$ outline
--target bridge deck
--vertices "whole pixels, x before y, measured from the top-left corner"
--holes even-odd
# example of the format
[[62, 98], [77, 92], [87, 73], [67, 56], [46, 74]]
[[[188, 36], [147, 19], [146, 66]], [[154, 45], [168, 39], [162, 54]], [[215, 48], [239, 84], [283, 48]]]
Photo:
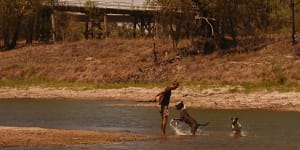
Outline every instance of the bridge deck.
[[[149, 15], [155, 12], [160, 9], [158, 6], [149, 5], [149, 4], [134, 3], [134, 0], [131, 1], [133, 2], [126, 2], [119, 0], [92, 0], [92, 5], [96, 8], [101, 12], [105, 13], [120, 14], [139, 14], [143, 15], [147, 14]], [[89, 0], [57, 0], [57, 1], [54, 6], [55, 10], [67, 11], [82, 12], [86, 12], [86, 5], [88, 1]]]

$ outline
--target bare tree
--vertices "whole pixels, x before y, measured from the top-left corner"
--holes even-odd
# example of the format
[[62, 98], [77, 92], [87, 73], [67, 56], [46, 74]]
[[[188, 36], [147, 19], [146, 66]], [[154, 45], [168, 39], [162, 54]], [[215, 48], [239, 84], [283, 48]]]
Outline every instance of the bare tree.
[[2, 0], [0, 6], [2, 10], [0, 23], [1, 23], [2, 28], [1, 29], [2, 35], [4, 42], [4, 49], [12, 49], [16, 47], [17, 41], [19, 37], [23, 20], [23, 18], [25, 14], [27, 9], [30, 8], [31, 4], [32, 4], [30, 0], [16, 0], [12, 1], [6, 0]]
[[291, 14], [292, 29], [292, 44], [295, 45], [296, 43], [296, 27], [295, 23], [296, 25], [295, 16], [295, 0], [290, 0], [291, 13], [292, 15]]

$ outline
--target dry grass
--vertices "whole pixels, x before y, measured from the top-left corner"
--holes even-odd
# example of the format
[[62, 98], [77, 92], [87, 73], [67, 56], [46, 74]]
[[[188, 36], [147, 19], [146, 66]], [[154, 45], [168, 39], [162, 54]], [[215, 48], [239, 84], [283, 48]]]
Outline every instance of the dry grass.
[[[183, 82], [198, 82], [230, 84], [255, 83], [293, 84], [300, 85], [300, 56], [296, 55], [295, 49], [300, 49], [300, 44], [293, 47], [286, 41], [281, 41], [267, 46], [259, 50], [240, 54], [227, 54], [215, 52], [209, 55], [201, 55], [190, 57], [185, 57], [169, 62], [163, 62], [176, 56], [177, 52], [172, 51], [172, 46], [170, 41], [164, 40], [157, 43], [158, 58], [161, 64], [157, 65], [153, 65], [153, 40], [138, 39], [136, 40], [114, 39], [108, 39], [99, 41], [84, 41], [73, 43], [60, 43], [52, 45], [42, 45], [25, 47], [6, 52], [0, 52], [0, 78], [2, 81], [7, 80], [33, 80], [46, 81], [92, 83], [94, 84], [107, 83], [165, 82], [175, 80]], [[187, 46], [190, 41], [183, 41], [179, 47]]]

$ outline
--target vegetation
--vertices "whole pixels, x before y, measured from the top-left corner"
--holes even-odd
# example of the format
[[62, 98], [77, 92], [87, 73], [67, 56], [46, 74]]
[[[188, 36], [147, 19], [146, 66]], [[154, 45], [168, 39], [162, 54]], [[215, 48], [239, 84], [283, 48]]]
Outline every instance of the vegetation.
[[45, 41], [49, 40], [51, 30], [50, 21], [50, 15], [51, 9], [43, 6], [42, 3], [47, 1], [37, 0], [33, 1], [29, 0], [0, 0], [0, 21], [1, 41], [3, 41], [3, 45], [0, 46], [1, 48], [6, 50], [8, 49], [12, 49], [16, 47], [19, 40], [24, 40], [25, 38], [27, 44], [32, 44], [33, 40]]
[[[233, 48], [233, 51], [242, 52], [255, 49], [267, 40], [268, 41], [275, 40], [269, 38], [271, 34], [275, 34], [292, 29], [292, 32], [284, 32], [284, 34], [291, 34], [292, 36], [293, 42], [295, 42], [295, 37], [297, 12], [295, 12], [295, 7], [298, 7], [296, 0], [287, 1], [275, 0], [274, 1], [264, 0], [235, 1], [229, 0], [183, 0], [179, 1], [175, 0], [147, 0], [151, 3], [157, 3], [162, 6], [159, 16], [165, 33], [171, 34], [175, 48], [180, 38], [189, 38], [191, 35], [198, 43], [202, 43], [200, 46], [204, 53], [210, 53], [218, 48], [221, 49], [228, 49]], [[197, 12], [198, 20], [194, 20], [195, 12]], [[197, 49], [199, 44], [196, 45]], [[199, 51], [199, 49], [194, 50]]]
[[[0, 87], [8, 87], [21, 88], [25, 88], [33, 86], [37, 86], [49, 88], [66, 88], [74, 90], [81, 90], [104, 89], [116, 89], [132, 87], [145, 88], [149, 88], [149, 89], [153, 88], [158, 87], [162, 88], [168, 85], [170, 82], [155, 83], [151, 82], [137, 83], [132, 82], [124, 83], [91, 83], [75, 82], [53, 81], [44, 81], [46, 80], [36, 78], [31, 80], [0, 80]], [[195, 90], [200, 92], [204, 90], [209, 89], [227, 88], [229, 92], [234, 93], [241, 92], [248, 93], [258, 91], [262, 91], [264, 90], [271, 91], [288, 92], [293, 91], [300, 92], [300, 87], [296, 84], [291, 84], [283, 85], [275, 83], [268, 82], [262, 83], [242, 83], [238, 84], [234, 83], [232, 84], [224, 83], [198, 82], [181, 82], [180, 90], [187, 88]]]
[[152, 88], [157, 87], [163, 87], [167, 86], [170, 82], [156, 83], [93, 83], [75, 82], [55, 81], [46, 80], [38, 78], [33, 78], [35, 79], [25, 80], [21, 79], [15, 80], [0, 80], [0, 87], [10, 87], [21, 88], [33, 86], [37, 86], [55, 88], [67, 88], [75, 90], [81, 90], [100, 89], [116, 89], [132, 87]]
[[[158, 14], [159, 24], [160, 29], [158, 33], [162, 38], [172, 37], [173, 48], [177, 50], [178, 42], [182, 39], [186, 38], [191, 39], [194, 47], [191, 53], [193, 54], [201, 52], [210, 53], [217, 49], [226, 49], [231, 48], [235, 51], [241, 52], [255, 49], [267, 40], [272, 40], [269, 35], [278, 34], [290, 35], [291, 39], [296, 42], [295, 34], [297, 30], [296, 28], [299, 24], [298, 20], [299, 16], [297, 10], [299, 2], [296, 0], [285, 1], [279, 0], [251, 0], [247, 1], [217, 0], [148, 0], [146, 2], [161, 6], [161, 9]], [[55, 0], [37, 0], [33, 1], [27, 0], [0, 0], [1, 13], [0, 25], [1, 37], [0, 35], [2, 49], [12, 49], [16, 47], [18, 41], [26, 40], [26, 44], [32, 44], [33, 41], [51, 42], [51, 33], [55, 32], [59, 40], [69, 41], [80, 40], [90, 36], [96, 39], [100, 39], [104, 36], [102, 23], [103, 17], [102, 13], [95, 9], [95, 5], [92, 1], [88, 1], [85, 6], [87, 16], [91, 23], [91, 28], [87, 31], [84, 30], [84, 23], [73, 21], [72, 17], [65, 13], [58, 13], [55, 20], [57, 24], [57, 30], [52, 32], [51, 23], [51, 14], [54, 10], [51, 6], [55, 5]], [[129, 37], [127, 33], [132, 33], [132, 25], [125, 27], [116, 25], [116, 23], [110, 23], [111, 31], [117, 31], [117, 34], [109, 34], [110, 36]], [[143, 27], [140, 27], [139, 35], [145, 35], [141, 32]]]
[[[206, 88], [230, 85], [235, 86], [240, 85], [246, 89], [285, 89], [294, 90], [299, 83], [299, 57], [291, 50], [293, 47], [298, 48], [300, 45], [293, 46], [286, 41], [280, 41], [270, 45], [257, 51], [241, 54], [225, 54], [220, 52], [216, 52], [210, 55], [199, 55], [191, 57], [175, 57], [179, 54], [172, 49], [172, 43], [168, 43], [163, 41], [157, 43], [157, 63], [153, 64], [153, 59], [152, 48], [153, 40], [149, 39], [138, 39], [134, 40], [120, 39], [106, 39], [101, 41], [95, 40], [91, 40], [72, 43], [60, 43], [49, 45], [39, 45], [20, 48], [14, 51], [6, 52], [0, 54], [0, 80], [1, 84], [11, 86], [25, 85], [73, 86], [81, 87], [87, 85], [87, 88], [108, 87], [123, 87], [129, 85], [135, 86], [154, 85], [165, 85], [170, 81], [177, 80], [185, 85], [194, 86], [201, 85], [201, 88]], [[179, 49], [189, 44], [189, 40], [184, 40], [178, 45]], [[232, 92], [240, 90], [232, 88]]]
[[[153, 15], [158, 19], [157, 33], [152, 32], [151, 24], [141, 21], [137, 28], [133, 23], [109, 23], [109, 33], [103, 33], [103, 24], [104, 14], [96, 8], [92, 1], [88, 1], [84, 6], [85, 16], [90, 23], [84, 22], [70, 13], [54, 11], [55, 0], [0, 0], [0, 50], [10, 50], [24, 44], [45, 43], [53, 43], [52, 35], [54, 33], [59, 44], [31, 46], [24, 47], [13, 51], [0, 53], [0, 86], [21, 86], [32, 85], [60, 87], [108, 88], [113, 87], [141, 86], [152, 87], [152, 83], [164, 86], [167, 81], [178, 80], [191, 87], [202, 88], [216, 87], [228, 85], [232, 86], [230, 92], [249, 91], [257, 89], [293, 90], [299, 91], [299, 66], [300, 47], [297, 43], [296, 32], [299, 25], [299, 0], [284, 1], [280, 0], [250, 0], [246, 1], [230, 0], [148, 0], [147, 3], [160, 6], [160, 10]], [[51, 15], [55, 12], [56, 30], [51, 28]], [[79, 41], [75, 43], [66, 42], [62, 44], [58, 41]], [[153, 36], [158, 37], [154, 46]], [[80, 41], [88, 38], [93, 40]], [[91, 27], [86, 31], [86, 26]], [[172, 40], [168, 40], [170, 36]]]

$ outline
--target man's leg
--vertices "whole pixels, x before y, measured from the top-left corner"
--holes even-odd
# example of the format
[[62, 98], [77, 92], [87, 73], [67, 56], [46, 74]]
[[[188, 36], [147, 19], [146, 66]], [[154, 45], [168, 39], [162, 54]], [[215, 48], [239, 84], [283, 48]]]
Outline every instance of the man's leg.
[[162, 135], [166, 135], [166, 127], [168, 119], [169, 111], [167, 106], [163, 106], [162, 109], [162, 120], [161, 129], [161, 133]]
[[168, 117], [166, 116], [162, 116], [162, 120], [161, 129], [161, 133], [162, 135], [166, 135], [166, 129], [167, 119]]

